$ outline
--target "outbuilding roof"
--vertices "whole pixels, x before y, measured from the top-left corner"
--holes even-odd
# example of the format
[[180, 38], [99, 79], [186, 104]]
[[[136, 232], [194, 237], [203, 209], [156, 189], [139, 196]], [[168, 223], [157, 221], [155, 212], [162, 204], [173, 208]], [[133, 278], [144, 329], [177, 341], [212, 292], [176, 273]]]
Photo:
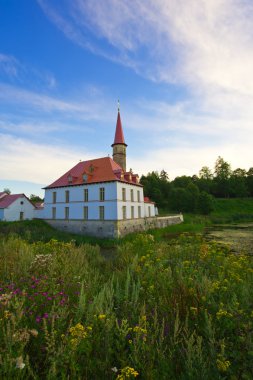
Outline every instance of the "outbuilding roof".
[[50, 188], [67, 186], [76, 185], [89, 184], [101, 182], [120, 181], [126, 182], [131, 184], [135, 184], [141, 186], [138, 182], [138, 175], [133, 174], [130, 176], [124, 172], [120, 165], [119, 165], [109, 157], [105, 157], [96, 159], [80, 162], [68, 171], [55, 181], [46, 187], [46, 189]]
[[0, 207], [1, 209], [9, 207], [11, 204], [19, 198], [27, 197], [23, 194], [8, 194], [0, 198]]

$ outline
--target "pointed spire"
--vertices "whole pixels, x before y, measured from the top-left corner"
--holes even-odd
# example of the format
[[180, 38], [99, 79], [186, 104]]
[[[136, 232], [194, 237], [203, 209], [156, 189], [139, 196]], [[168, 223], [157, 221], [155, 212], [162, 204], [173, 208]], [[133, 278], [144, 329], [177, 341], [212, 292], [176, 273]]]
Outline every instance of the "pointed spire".
[[118, 101], [118, 111], [116, 127], [114, 142], [112, 145], [112, 146], [116, 144], [122, 144], [127, 145], [125, 142], [123, 130], [121, 121], [120, 112], [119, 99]]

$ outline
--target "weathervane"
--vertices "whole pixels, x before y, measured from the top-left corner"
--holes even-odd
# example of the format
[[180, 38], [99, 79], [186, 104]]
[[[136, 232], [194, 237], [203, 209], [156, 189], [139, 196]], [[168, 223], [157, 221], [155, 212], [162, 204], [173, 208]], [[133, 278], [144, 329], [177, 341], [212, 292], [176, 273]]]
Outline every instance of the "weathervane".
[[120, 112], [120, 102], [118, 98], [118, 112]]

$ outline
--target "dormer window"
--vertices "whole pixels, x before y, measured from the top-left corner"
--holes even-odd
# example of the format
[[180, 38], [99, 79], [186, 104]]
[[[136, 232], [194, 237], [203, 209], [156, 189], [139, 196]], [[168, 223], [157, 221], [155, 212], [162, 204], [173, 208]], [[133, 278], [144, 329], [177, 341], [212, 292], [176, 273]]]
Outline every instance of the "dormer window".
[[82, 178], [83, 176], [83, 182], [85, 182], [86, 183], [88, 179], [88, 178], [87, 174], [83, 174]]
[[92, 174], [94, 170], [94, 166], [91, 164], [89, 167], [89, 172]]
[[70, 173], [68, 176], [68, 183], [71, 184], [73, 180], [72, 176], [71, 175]]

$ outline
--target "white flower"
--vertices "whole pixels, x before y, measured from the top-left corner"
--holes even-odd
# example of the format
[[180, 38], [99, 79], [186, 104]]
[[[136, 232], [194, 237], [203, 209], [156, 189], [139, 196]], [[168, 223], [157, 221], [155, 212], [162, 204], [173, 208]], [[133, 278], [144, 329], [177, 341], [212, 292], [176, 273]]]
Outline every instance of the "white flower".
[[118, 371], [117, 367], [115, 367], [111, 368], [112, 371], [116, 373], [117, 371], [118, 373]]
[[16, 361], [16, 368], [21, 369], [23, 369], [25, 366], [25, 362], [24, 364], [23, 360], [22, 356], [21, 356], [17, 358]]

